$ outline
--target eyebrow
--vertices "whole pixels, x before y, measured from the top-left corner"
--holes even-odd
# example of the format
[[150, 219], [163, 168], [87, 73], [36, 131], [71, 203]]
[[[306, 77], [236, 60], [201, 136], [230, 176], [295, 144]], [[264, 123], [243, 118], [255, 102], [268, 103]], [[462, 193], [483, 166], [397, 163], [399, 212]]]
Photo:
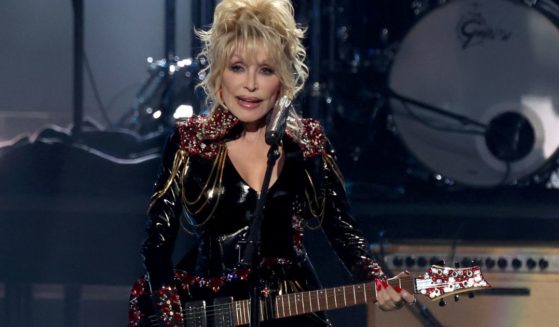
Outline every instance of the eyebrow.
[[[231, 56], [230, 61], [236, 61], [238, 60], [243, 62], [246, 60], [245, 57], [240, 54], [236, 53], [235, 53]], [[272, 67], [273, 66], [271, 62], [270, 62], [268, 58], [266, 61], [257, 64], [260, 65], [264, 65]]]

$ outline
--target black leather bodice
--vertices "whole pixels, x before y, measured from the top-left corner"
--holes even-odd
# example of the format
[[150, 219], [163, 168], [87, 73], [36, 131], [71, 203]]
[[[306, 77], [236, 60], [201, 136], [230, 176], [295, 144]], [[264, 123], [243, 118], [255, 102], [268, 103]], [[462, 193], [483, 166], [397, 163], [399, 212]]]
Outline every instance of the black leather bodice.
[[[197, 122], [198, 116], [188, 122], [186, 132], [177, 131], [169, 140], [163, 155], [163, 164], [148, 211], [147, 238], [144, 243], [142, 253], [152, 289], [157, 289], [172, 282], [174, 265], [171, 259], [177, 234], [181, 227], [198, 240], [197, 246], [187, 253], [177, 267], [203, 278], [218, 278], [228, 274], [239, 265], [239, 242], [247, 233], [258, 194], [240, 176], [227, 156], [225, 142], [238, 134], [234, 127], [220, 137], [207, 140], [199, 136], [200, 126]], [[310, 225], [320, 225], [341, 260], [357, 280], [371, 279], [382, 274], [377, 264], [368, 256], [367, 244], [350, 212], [341, 175], [335, 163], [334, 154], [318, 126], [303, 125], [308, 133], [298, 141], [286, 135], [283, 141], [285, 159], [283, 168], [268, 195], [262, 230], [262, 256], [282, 263], [281, 274], [274, 274], [277, 278], [290, 280], [303, 289], [320, 287], [303, 245], [304, 228]]]
[[[247, 234], [259, 194], [243, 180], [225, 153], [223, 153], [223, 172], [214, 189], [201, 192], [207, 182], [197, 174], [189, 174], [183, 181], [184, 194], [203, 195], [199, 202], [207, 204], [200, 210], [201, 205], [186, 204], [186, 213], [189, 224], [186, 228], [201, 224], [195, 230], [200, 238], [201, 244], [195, 251], [203, 250], [208, 251], [205, 256], [198, 256], [195, 265], [184, 263], [180, 268], [192, 271], [201, 276], [218, 276], [228, 272], [239, 265], [239, 257], [242, 253], [243, 246], [238, 244]], [[303, 179], [302, 158], [293, 143], [289, 142], [284, 146], [285, 162], [276, 182], [270, 187], [264, 212], [264, 217], [261, 234], [262, 244], [261, 252], [263, 257], [292, 259], [296, 258], [297, 254], [294, 248], [293, 231], [293, 205], [300, 196], [300, 189], [297, 183]], [[191, 161], [189, 168], [191, 172], [200, 170], [210, 172], [203, 168], [209, 164], [204, 159]], [[212, 199], [208, 199], [208, 192], [220, 193]], [[226, 152], [224, 143], [220, 151]]]

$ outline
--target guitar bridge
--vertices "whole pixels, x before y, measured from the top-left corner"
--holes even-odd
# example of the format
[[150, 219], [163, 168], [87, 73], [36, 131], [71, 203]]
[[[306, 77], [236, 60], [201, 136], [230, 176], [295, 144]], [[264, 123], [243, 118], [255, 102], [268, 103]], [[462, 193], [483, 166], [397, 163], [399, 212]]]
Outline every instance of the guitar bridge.
[[235, 327], [232, 308], [233, 301], [233, 297], [224, 297], [213, 300], [212, 305], [207, 306], [206, 301], [200, 301], [186, 302], [184, 305], [184, 318], [185, 326], [192, 327]]
[[233, 297], [223, 297], [221, 298], [216, 298], [213, 302], [215, 310], [214, 312], [213, 327], [234, 327], [233, 312], [232, 308], [233, 302]]
[[183, 309], [184, 314], [183, 319], [184, 317], [185, 326], [194, 327], [208, 327], [208, 323], [206, 315], [206, 301], [193, 301], [191, 302], [186, 302], [184, 310]]

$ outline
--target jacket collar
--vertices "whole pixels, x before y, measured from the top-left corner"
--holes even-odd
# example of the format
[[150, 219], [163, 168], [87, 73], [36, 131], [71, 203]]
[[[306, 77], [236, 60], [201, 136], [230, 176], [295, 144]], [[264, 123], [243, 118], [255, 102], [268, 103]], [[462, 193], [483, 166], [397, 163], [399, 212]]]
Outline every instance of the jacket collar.
[[[198, 129], [198, 139], [203, 142], [214, 143], [238, 138], [242, 132], [242, 125], [238, 119], [228, 110], [218, 106], [212, 113], [206, 116], [202, 116], [192, 117], [199, 122], [201, 128]], [[313, 119], [301, 119], [300, 130], [295, 130], [288, 124], [285, 134], [289, 140], [297, 144], [300, 148], [305, 158], [309, 158], [324, 153], [327, 140], [324, 134], [323, 129], [319, 122]]]
[[222, 139], [232, 132], [233, 129], [238, 129], [241, 124], [239, 120], [228, 110], [221, 107], [217, 107], [212, 113], [205, 117], [201, 125], [200, 133], [200, 137], [202, 141], [217, 141]]

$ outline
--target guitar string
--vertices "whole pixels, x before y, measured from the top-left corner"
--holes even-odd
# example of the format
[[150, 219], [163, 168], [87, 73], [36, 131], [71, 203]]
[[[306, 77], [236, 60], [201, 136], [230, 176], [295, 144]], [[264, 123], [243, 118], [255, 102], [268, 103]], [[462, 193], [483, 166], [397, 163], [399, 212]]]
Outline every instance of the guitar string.
[[[219, 315], [223, 316], [224, 313], [229, 313], [229, 317], [234, 311], [233, 303], [227, 303], [223, 304], [206, 306], [206, 311], [207, 313], [202, 316], [199, 312], [191, 312], [186, 308], [182, 310], [183, 316], [186, 321], [194, 319], [199, 319], [203, 317], [207, 319], [210, 319]], [[329, 304], [323, 309], [320, 308], [319, 298], [325, 298], [326, 302], [330, 299], [341, 296], [334, 291], [331, 293], [320, 289], [320, 294], [317, 293], [313, 294], [314, 291], [308, 291], [309, 302], [312, 304], [313, 299], [317, 301], [317, 311], [330, 309]], [[430, 288], [434, 288], [459, 284], [455, 282], [451, 283], [445, 283], [432, 284]], [[412, 286], [414, 284], [412, 280], [402, 280], [401, 285]], [[147, 316], [149, 321], [154, 323], [158, 321], [158, 317], [155, 315]], [[267, 307], [264, 307], [265, 311], [264, 310], [261, 318], [264, 320], [268, 318]], [[291, 295], [296, 293], [290, 293], [292, 294], [281, 295], [287, 297], [288, 302], [291, 302]], [[474, 288], [477, 286], [469, 286], [465, 285], [464, 290], [470, 288]], [[363, 284], [365, 293], [367, 290], [367, 285], [372, 286], [369, 284]], [[248, 314], [250, 308], [246, 307], [246, 313]], [[274, 306], [278, 306], [280, 302], [276, 302]], [[279, 313], [279, 307], [276, 307], [277, 313]], [[295, 297], [294, 301], [297, 303], [298, 299]], [[271, 318], [276, 318], [272, 313]], [[289, 316], [293, 316], [292, 312], [290, 312]], [[342, 287], [337, 290], [341, 292]], [[244, 303], [245, 307], [248, 303]], [[242, 301], [249, 301], [247, 300], [239, 300]], [[302, 294], [301, 297], [304, 301]], [[263, 300], [262, 304], [265, 305]]]
[[[212, 318], [227, 312], [234, 312], [234, 308], [232, 303], [226, 303], [222, 304], [212, 305], [206, 306], [206, 312], [203, 316], [207, 318]], [[294, 298], [288, 294], [281, 296], [286, 296], [287, 302], [293, 302], [298, 303], [302, 300], [305, 302], [318, 301], [318, 298], [323, 298], [327, 301], [335, 298], [339, 298], [342, 294], [331, 294], [333, 293], [324, 291], [323, 294], [311, 294], [316, 291], [311, 291], [308, 293], [310, 297], [308, 301], [304, 301], [302, 294], [300, 299]], [[184, 318], [191, 319], [201, 315], [200, 313], [192, 312], [187, 308], [181, 310]], [[429, 288], [436, 288], [451, 285], [455, 285], [458, 283], [440, 283], [431, 285]], [[323, 304], [324, 309], [319, 308], [322, 307], [317, 303], [317, 311], [323, 310], [327, 310], [330, 308], [335, 308], [331, 305], [326, 306], [326, 303]], [[465, 287], [464, 290], [468, 288], [474, 288], [475, 286]], [[265, 301], [261, 301], [262, 305], [266, 305]], [[246, 307], [250, 302], [242, 304]], [[236, 300], [239, 301], [250, 301], [246, 299], [244, 300]], [[272, 304], [277, 307], [277, 302]], [[403, 282], [402, 285], [407, 284], [412, 284]], [[300, 314], [310, 311], [306, 310]], [[290, 293], [293, 294], [301, 294], [299, 293]]]
[[[226, 303], [228, 304], [212, 305], [206, 307], [207, 314], [203, 315], [206, 317], [214, 317], [219, 313], [220, 307], [225, 306], [229, 306], [234, 311], [233, 305], [230, 303]], [[306, 301], [300, 297], [304, 302], [318, 302], [318, 298], [324, 298], [329, 301], [335, 297], [340, 297], [343, 295], [340, 293], [336, 294], [328, 294], [324, 296], [320, 294], [310, 294], [311, 297]], [[325, 310], [329, 308], [335, 308], [329, 304], [327, 308], [324, 302], [324, 305], [317, 305], [317, 310], [312, 310], [314, 311]], [[185, 317], [190, 316], [195, 316], [200, 314], [192, 313], [186, 313], [187, 309], [183, 309], [183, 314]], [[291, 297], [287, 299], [288, 302], [292, 302], [301, 303], [296, 301], [299, 299], [293, 299]], [[245, 308], [251, 303], [249, 302], [242, 304]], [[364, 296], [359, 296], [360, 299], [366, 297]], [[277, 302], [272, 304], [277, 307]], [[263, 300], [262, 305], [266, 305]], [[227, 311], [225, 307], [222, 311]], [[249, 301], [245, 299], [246, 300], [238, 300], [241, 301]], [[306, 310], [305, 310], [305, 312], [311, 312]], [[321, 306], [325, 309], [320, 308]], [[294, 292], [290, 294], [295, 294]], [[348, 303], [352, 303], [351, 301]]]

